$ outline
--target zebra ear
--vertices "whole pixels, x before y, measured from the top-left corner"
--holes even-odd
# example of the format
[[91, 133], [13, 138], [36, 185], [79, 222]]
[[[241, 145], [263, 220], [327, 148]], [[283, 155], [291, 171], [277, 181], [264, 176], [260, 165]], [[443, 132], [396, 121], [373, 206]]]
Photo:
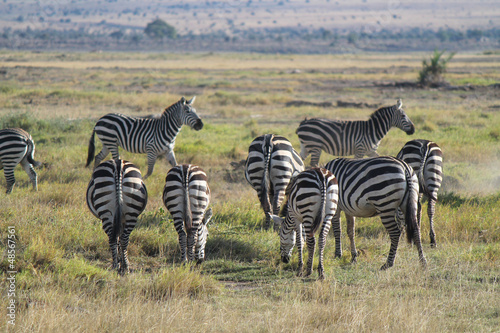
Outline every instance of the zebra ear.
[[209, 222], [213, 216], [213, 212], [211, 206], [205, 213], [204, 217], [202, 222], [204, 226], [208, 225]]
[[403, 100], [399, 99], [397, 101], [397, 108], [398, 110], [401, 109], [402, 105], [402, 101]]
[[187, 102], [188, 105], [192, 105], [194, 103], [196, 96], [194, 96], [188, 101]]
[[182, 97], [181, 98], [179, 102], [183, 104], [187, 103], [186, 102], [186, 100], [184, 96]]

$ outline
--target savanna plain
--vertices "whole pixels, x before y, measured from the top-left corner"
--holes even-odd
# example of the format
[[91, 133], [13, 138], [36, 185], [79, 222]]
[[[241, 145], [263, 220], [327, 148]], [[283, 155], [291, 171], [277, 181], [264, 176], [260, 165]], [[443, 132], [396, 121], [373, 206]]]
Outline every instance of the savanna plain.
[[[11, 195], [5, 195], [5, 178], [0, 176], [1, 313], [0, 326], [3, 331], [30, 332], [360, 332], [499, 332], [500, 323], [500, 101], [499, 97], [500, 53], [456, 53], [445, 77], [451, 86], [431, 89], [415, 86], [424, 53], [325, 55], [202, 54], [13, 52], [4, 50], [0, 54], [0, 128], [20, 127], [31, 133], [36, 145], [35, 159], [39, 161], [39, 192], [33, 192], [28, 178], [19, 165], [15, 172], [17, 183]], [[299, 151], [299, 142], [294, 130], [305, 117], [340, 119], [365, 119], [380, 106], [394, 105], [399, 97], [417, 129], [411, 137], [394, 127], [382, 141], [378, 153], [395, 156], [406, 141], [417, 138], [438, 142], [444, 154], [444, 181], [438, 199], [435, 220], [438, 247], [429, 247], [427, 203], [423, 202], [422, 237], [428, 265], [424, 270], [419, 263], [416, 249], [401, 240], [394, 268], [380, 272], [389, 250], [389, 238], [378, 217], [356, 220], [356, 243], [361, 253], [357, 264], [351, 264], [344, 225], [342, 238], [343, 258], [334, 259], [334, 238], [329, 236], [325, 253], [325, 280], [317, 281], [317, 271], [309, 278], [296, 278], [297, 253], [289, 264], [280, 263], [278, 234], [263, 228], [264, 216], [253, 189], [246, 183], [240, 162], [246, 158], [248, 146], [255, 137], [269, 132], [286, 136]], [[84, 167], [90, 135], [97, 119], [110, 111], [139, 116], [159, 113], [182, 97], [197, 96], [194, 105], [206, 125], [198, 132], [184, 126], [176, 141], [175, 151], [178, 162], [197, 164], [208, 173], [214, 217], [210, 223], [205, 262], [199, 265], [181, 265], [177, 234], [161, 199], [167, 168], [165, 159], [159, 160], [152, 176], [145, 181], [149, 195], [148, 205], [131, 234], [129, 251], [132, 273], [122, 277], [112, 270], [108, 242], [100, 222], [86, 208], [85, 193], [92, 170]], [[15, 265], [15, 326], [8, 322], [8, 271]], [[137, 164], [145, 174], [146, 156], [121, 151], [122, 158]], [[16, 233], [15, 260], [9, 261], [7, 240], [10, 229]], [[322, 153], [322, 164], [335, 157]]]

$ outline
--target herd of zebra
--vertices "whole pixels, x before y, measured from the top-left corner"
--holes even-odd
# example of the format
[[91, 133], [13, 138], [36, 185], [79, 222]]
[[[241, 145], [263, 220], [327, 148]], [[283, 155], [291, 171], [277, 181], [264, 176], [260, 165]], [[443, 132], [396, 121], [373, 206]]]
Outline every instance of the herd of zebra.
[[[365, 121], [338, 121], [315, 118], [302, 121], [297, 130], [301, 148], [300, 156], [286, 137], [273, 134], [261, 135], [251, 142], [245, 164], [245, 178], [256, 192], [266, 217], [266, 229], [274, 223], [274, 229], [279, 230], [281, 259], [288, 264], [294, 245], [298, 247], [299, 261], [298, 275], [302, 276], [303, 263], [302, 256], [304, 239], [309, 250], [305, 276], [311, 275], [316, 244], [315, 235], [318, 231], [319, 262], [318, 269], [319, 278], [324, 278], [323, 255], [327, 235], [332, 225], [335, 239], [335, 257], [342, 257], [340, 212], [345, 212], [352, 259], [354, 263], [358, 255], [354, 241], [355, 217], [370, 217], [378, 215], [389, 234], [391, 244], [388, 258], [382, 269], [393, 266], [401, 233], [405, 229], [408, 241], [416, 245], [421, 263], [426, 264], [420, 237], [421, 199], [423, 195], [427, 196], [431, 246], [436, 246], [433, 220], [437, 195], [442, 179], [442, 152], [436, 143], [426, 140], [412, 140], [405, 144], [396, 157], [380, 156], [376, 152], [381, 140], [392, 127], [398, 127], [409, 135], [415, 133], [415, 127], [402, 108], [402, 103], [399, 99], [395, 105], [378, 109]], [[143, 180], [152, 174], [157, 157], [164, 154], [172, 167], [167, 173], [163, 195], [163, 203], [172, 216], [179, 240], [182, 261], [204, 261], [208, 232], [207, 225], [212, 216], [207, 174], [197, 165], [177, 164], [174, 152], [175, 139], [184, 124], [195, 130], [202, 130], [203, 123], [193, 106], [194, 98], [187, 100], [183, 97], [169, 107], [158, 117], [132, 117], [121, 114], [107, 114], [97, 121], [89, 141], [87, 167], [95, 159], [93, 172], [86, 193], [87, 204], [92, 214], [102, 221], [103, 228], [108, 237], [114, 268], [123, 274], [129, 271], [127, 249], [129, 237], [148, 201], [148, 193]], [[19, 128], [0, 130], [0, 168], [4, 169], [9, 194], [15, 185], [14, 168], [20, 163], [31, 179], [35, 191], [37, 187], [37, 175], [34, 168], [42, 164], [34, 160], [35, 146], [31, 135]], [[120, 159], [119, 147], [131, 152], [147, 154], [148, 170], [144, 177], [134, 164]], [[329, 162], [323, 167], [317, 167], [322, 150], [334, 156], [355, 155], [354, 159], [338, 158]], [[95, 156], [95, 133], [102, 143], [102, 150]], [[311, 168], [305, 169], [304, 160], [311, 154]], [[112, 159], [102, 162], [111, 151]]]

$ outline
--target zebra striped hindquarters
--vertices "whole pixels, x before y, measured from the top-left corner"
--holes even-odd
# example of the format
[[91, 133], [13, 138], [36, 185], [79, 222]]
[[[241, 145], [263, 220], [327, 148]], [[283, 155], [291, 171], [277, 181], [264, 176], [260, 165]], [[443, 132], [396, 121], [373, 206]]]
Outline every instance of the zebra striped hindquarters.
[[308, 251], [308, 256], [306, 276], [312, 274], [314, 252], [316, 244], [315, 234], [319, 229], [319, 259], [318, 272], [320, 280], [324, 278], [323, 257], [326, 239], [331, 226], [332, 219], [336, 212], [338, 199], [338, 185], [335, 176], [327, 170], [322, 168], [312, 168], [301, 173], [292, 179], [287, 189], [287, 199], [283, 207], [284, 218], [272, 215], [273, 220], [281, 225], [280, 232], [280, 249], [282, 261], [288, 264], [295, 243], [297, 244], [299, 260], [298, 276], [302, 276], [303, 262], [303, 242], [302, 235], [305, 234]]
[[95, 150], [94, 137], [96, 133], [103, 145], [102, 149], [95, 157], [94, 168], [111, 152], [113, 159], [119, 159], [119, 154], [118, 146], [128, 151], [134, 153], [147, 154], [148, 166], [148, 170], [144, 180], [152, 174], [157, 157], [164, 154], [171, 165], [175, 166], [177, 163], [174, 152], [175, 139], [181, 129], [182, 125], [187, 125], [197, 131], [202, 129], [203, 124], [192, 105], [195, 99], [195, 97], [188, 101], [183, 96], [180, 100], [169, 107], [162, 113], [161, 117], [155, 117], [147, 118], [141, 117], [137, 118], [115, 113], [108, 114], [99, 119], [95, 126], [89, 141], [89, 146], [87, 162], [88, 167], [94, 158]]
[[142, 178], [140, 171], [133, 163], [117, 159], [106, 161], [97, 166], [93, 173], [87, 189], [86, 198], [87, 204], [92, 214], [101, 220], [103, 228], [108, 237], [113, 260], [113, 269], [117, 269], [121, 274], [129, 272], [129, 263], [127, 250], [129, 239], [129, 235], [136, 225], [138, 216], [144, 211], [148, 199], [147, 190]]
[[361, 158], [367, 155], [370, 157], [378, 156], [376, 151], [382, 139], [393, 126], [401, 129], [409, 135], [413, 134], [415, 130], [414, 124], [411, 121], [402, 108], [402, 101], [398, 100], [396, 105], [379, 109], [372, 114], [368, 120], [364, 121], [347, 121], [320, 119], [316, 118], [302, 121], [296, 131], [301, 144], [301, 151], [300, 155], [304, 161], [310, 153], [311, 155], [311, 166], [317, 166], [319, 161], [322, 150], [334, 156], [346, 156], [353, 155], [357, 158]]
[[254, 139], [250, 145], [248, 156], [245, 163], [245, 176], [247, 181], [257, 193], [262, 208], [266, 216], [266, 228], [269, 228], [271, 221], [269, 217], [269, 213], [278, 214], [285, 194], [285, 190], [291, 178], [304, 170], [304, 164], [298, 153], [294, 149], [291, 144], [285, 137], [272, 134], [265, 134]]
[[425, 266], [426, 262], [421, 245], [419, 225], [417, 221], [418, 187], [417, 177], [412, 168], [402, 161], [393, 157], [384, 157], [386, 156], [363, 159], [352, 159], [340, 158], [330, 161], [325, 167], [333, 173], [337, 178], [339, 186], [339, 202], [337, 211], [333, 221], [333, 227], [336, 243], [336, 257], [341, 257], [342, 253], [340, 241], [341, 236], [340, 219], [340, 212], [344, 211], [347, 221], [347, 230], [353, 262], [356, 262], [357, 252], [354, 241], [355, 229], [355, 217], [370, 217], [379, 215], [384, 226], [388, 232], [391, 242], [389, 254], [386, 262], [381, 269], [386, 269], [393, 266], [402, 229], [402, 222], [400, 218], [396, 219], [399, 208], [403, 213], [408, 241], [416, 245], [421, 263]]
[[163, 202], [167, 209], [173, 217], [174, 221], [174, 226], [178, 234], [181, 253], [181, 262], [188, 260], [192, 262], [195, 258], [199, 264], [205, 259], [205, 247], [208, 235], [207, 225], [212, 215], [212, 210], [207, 208], [210, 202], [210, 191], [207, 180], [207, 175], [199, 166], [184, 164], [172, 168], [167, 172], [166, 181], [163, 193]]
[[35, 145], [30, 134], [20, 128], [0, 129], [0, 170], [4, 168], [4, 175], [6, 179], [7, 188], [6, 192], [7, 194], [11, 193], [15, 184], [14, 169], [20, 163], [31, 180], [33, 186], [33, 190], [37, 191], [37, 174], [33, 167], [39, 167], [42, 163], [34, 160]]
[[429, 218], [430, 228], [429, 234], [431, 247], [435, 247], [436, 243], [435, 234], [433, 226], [433, 220], [435, 212], [435, 205], [437, 201], [437, 195], [442, 183], [442, 164], [443, 162], [441, 149], [436, 143], [428, 140], [417, 139], [407, 142], [398, 154], [397, 158], [402, 159], [412, 167], [417, 175], [419, 183], [418, 220], [419, 226], [421, 221], [421, 199], [424, 194], [428, 199], [428, 204], [427, 213]]

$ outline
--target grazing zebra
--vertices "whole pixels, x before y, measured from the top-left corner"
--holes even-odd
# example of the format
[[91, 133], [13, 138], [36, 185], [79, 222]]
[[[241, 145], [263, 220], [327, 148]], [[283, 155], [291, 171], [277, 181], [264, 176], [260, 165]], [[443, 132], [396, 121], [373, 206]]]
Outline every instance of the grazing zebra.
[[313, 259], [316, 243], [315, 234], [319, 229], [319, 259], [318, 272], [320, 280], [324, 278], [323, 256], [326, 239], [330, 228], [332, 219], [337, 209], [338, 193], [339, 188], [335, 176], [327, 170], [322, 168], [313, 168], [302, 172], [298, 176], [294, 177], [287, 188], [287, 200], [283, 207], [284, 218], [272, 215], [273, 220], [281, 225], [280, 232], [280, 249], [282, 261], [288, 264], [295, 243], [297, 244], [299, 259], [298, 276], [302, 276], [303, 261], [302, 257], [303, 251], [303, 240], [302, 235], [305, 234], [308, 251], [308, 256], [306, 276], [312, 275]]
[[205, 249], [208, 233], [207, 225], [212, 215], [212, 209], [206, 211], [210, 201], [210, 190], [208, 185], [206, 173], [199, 167], [194, 165], [183, 164], [174, 167], [169, 170], [166, 177], [166, 181], [163, 193], [163, 201], [165, 206], [173, 217], [175, 228], [178, 234], [181, 251], [181, 262], [188, 260], [192, 262], [195, 258], [199, 264], [205, 259]]
[[291, 144], [285, 137], [272, 134], [265, 134], [254, 139], [249, 148], [249, 152], [245, 164], [245, 176], [250, 185], [256, 190], [260, 202], [266, 216], [266, 229], [270, 226], [271, 221], [268, 213], [278, 214], [282, 202], [285, 194], [285, 190], [292, 177], [304, 170], [304, 164], [298, 153], [294, 149]]
[[148, 161], [148, 170], [144, 180], [151, 175], [153, 171], [155, 162], [159, 155], [165, 154], [167, 159], [172, 166], [178, 165], [174, 153], [175, 138], [181, 130], [181, 126], [185, 124], [198, 131], [202, 129], [203, 123], [192, 106], [195, 97], [188, 101], [183, 96], [179, 101], [164, 110], [160, 118], [138, 118], [114, 113], [106, 115], [99, 119], [94, 128], [89, 143], [88, 157], [86, 166], [89, 166], [94, 158], [95, 149], [94, 136], [96, 132], [103, 145], [102, 149], [95, 157], [95, 167], [111, 152], [113, 159], [119, 159], [119, 154], [118, 147], [121, 147], [128, 151], [135, 153], [146, 153]]
[[121, 274], [129, 272], [129, 263], [127, 250], [129, 239], [129, 235], [136, 225], [138, 216], [143, 212], [146, 206], [148, 197], [146, 187], [144, 183], [139, 169], [132, 163], [118, 159], [106, 161], [96, 167], [93, 173], [87, 189], [86, 200], [88, 206], [93, 215], [102, 220], [102, 226], [109, 239], [109, 245], [111, 250], [113, 261], [112, 269], [117, 269]]
[[344, 156], [353, 155], [357, 158], [361, 158], [367, 155], [370, 157], [378, 156], [376, 151], [379, 145], [381, 140], [392, 127], [398, 127], [409, 135], [414, 134], [415, 128], [413, 124], [402, 108], [402, 102], [400, 98], [394, 106], [380, 108], [372, 114], [368, 120], [364, 121], [347, 121], [320, 119], [316, 118], [302, 121], [296, 131], [301, 143], [301, 151], [300, 155], [304, 161], [308, 155], [311, 154], [311, 166], [317, 166], [320, 158], [321, 152], [323, 150], [330, 154], [337, 156]]
[[[342, 252], [340, 241], [341, 232], [340, 225], [340, 211], [344, 211], [347, 221], [347, 231], [350, 242], [352, 261], [356, 261], [357, 253], [354, 241], [355, 231], [354, 227], [355, 217], [370, 217], [379, 215], [384, 226], [389, 234], [391, 244], [387, 261], [380, 269], [386, 269], [393, 266], [402, 229], [402, 219], [404, 219], [406, 227], [407, 240], [416, 244], [421, 263], [425, 266], [426, 262], [423, 252], [420, 237], [420, 231], [417, 219], [418, 185], [418, 179], [412, 168], [402, 161], [392, 157], [384, 157], [362, 159], [354, 159], [338, 158], [327, 163], [325, 167], [333, 173], [337, 178], [339, 186], [339, 202], [337, 212], [333, 219], [333, 227], [336, 243], [336, 257], [341, 257]], [[404, 218], [395, 219], [399, 208], [403, 213]]]
[[433, 219], [435, 211], [435, 204], [437, 200], [437, 194], [442, 182], [442, 152], [439, 146], [434, 142], [427, 140], [418, 139], [407, 142], [398, 154], [397, 158], [402, 159], [413, 168], [418, 177], [419, 185], [419, 196], [417, 217], [419, 225], [421, 221], [421, 199], [424, 194], [428, 199], [428, 204], [427, 213], [429, 218], [430, 228], [430, 243], [432, 248], [436, 246], [435, 234], [433, 226]]
[[4, 174], [6, 179], [7, 187], [6, 193], [10, 194], [15, 184], [14, 170], [17, 164], [21, 164], [31, 180], [34, 190], [37, 191], [37, 175], [33, 167], [33, 166], [37, 167], [43, 164], [34, 160], [35, 145], [30, 134], [20, 128], [0, 129], [0, 170], [4, 168]]

